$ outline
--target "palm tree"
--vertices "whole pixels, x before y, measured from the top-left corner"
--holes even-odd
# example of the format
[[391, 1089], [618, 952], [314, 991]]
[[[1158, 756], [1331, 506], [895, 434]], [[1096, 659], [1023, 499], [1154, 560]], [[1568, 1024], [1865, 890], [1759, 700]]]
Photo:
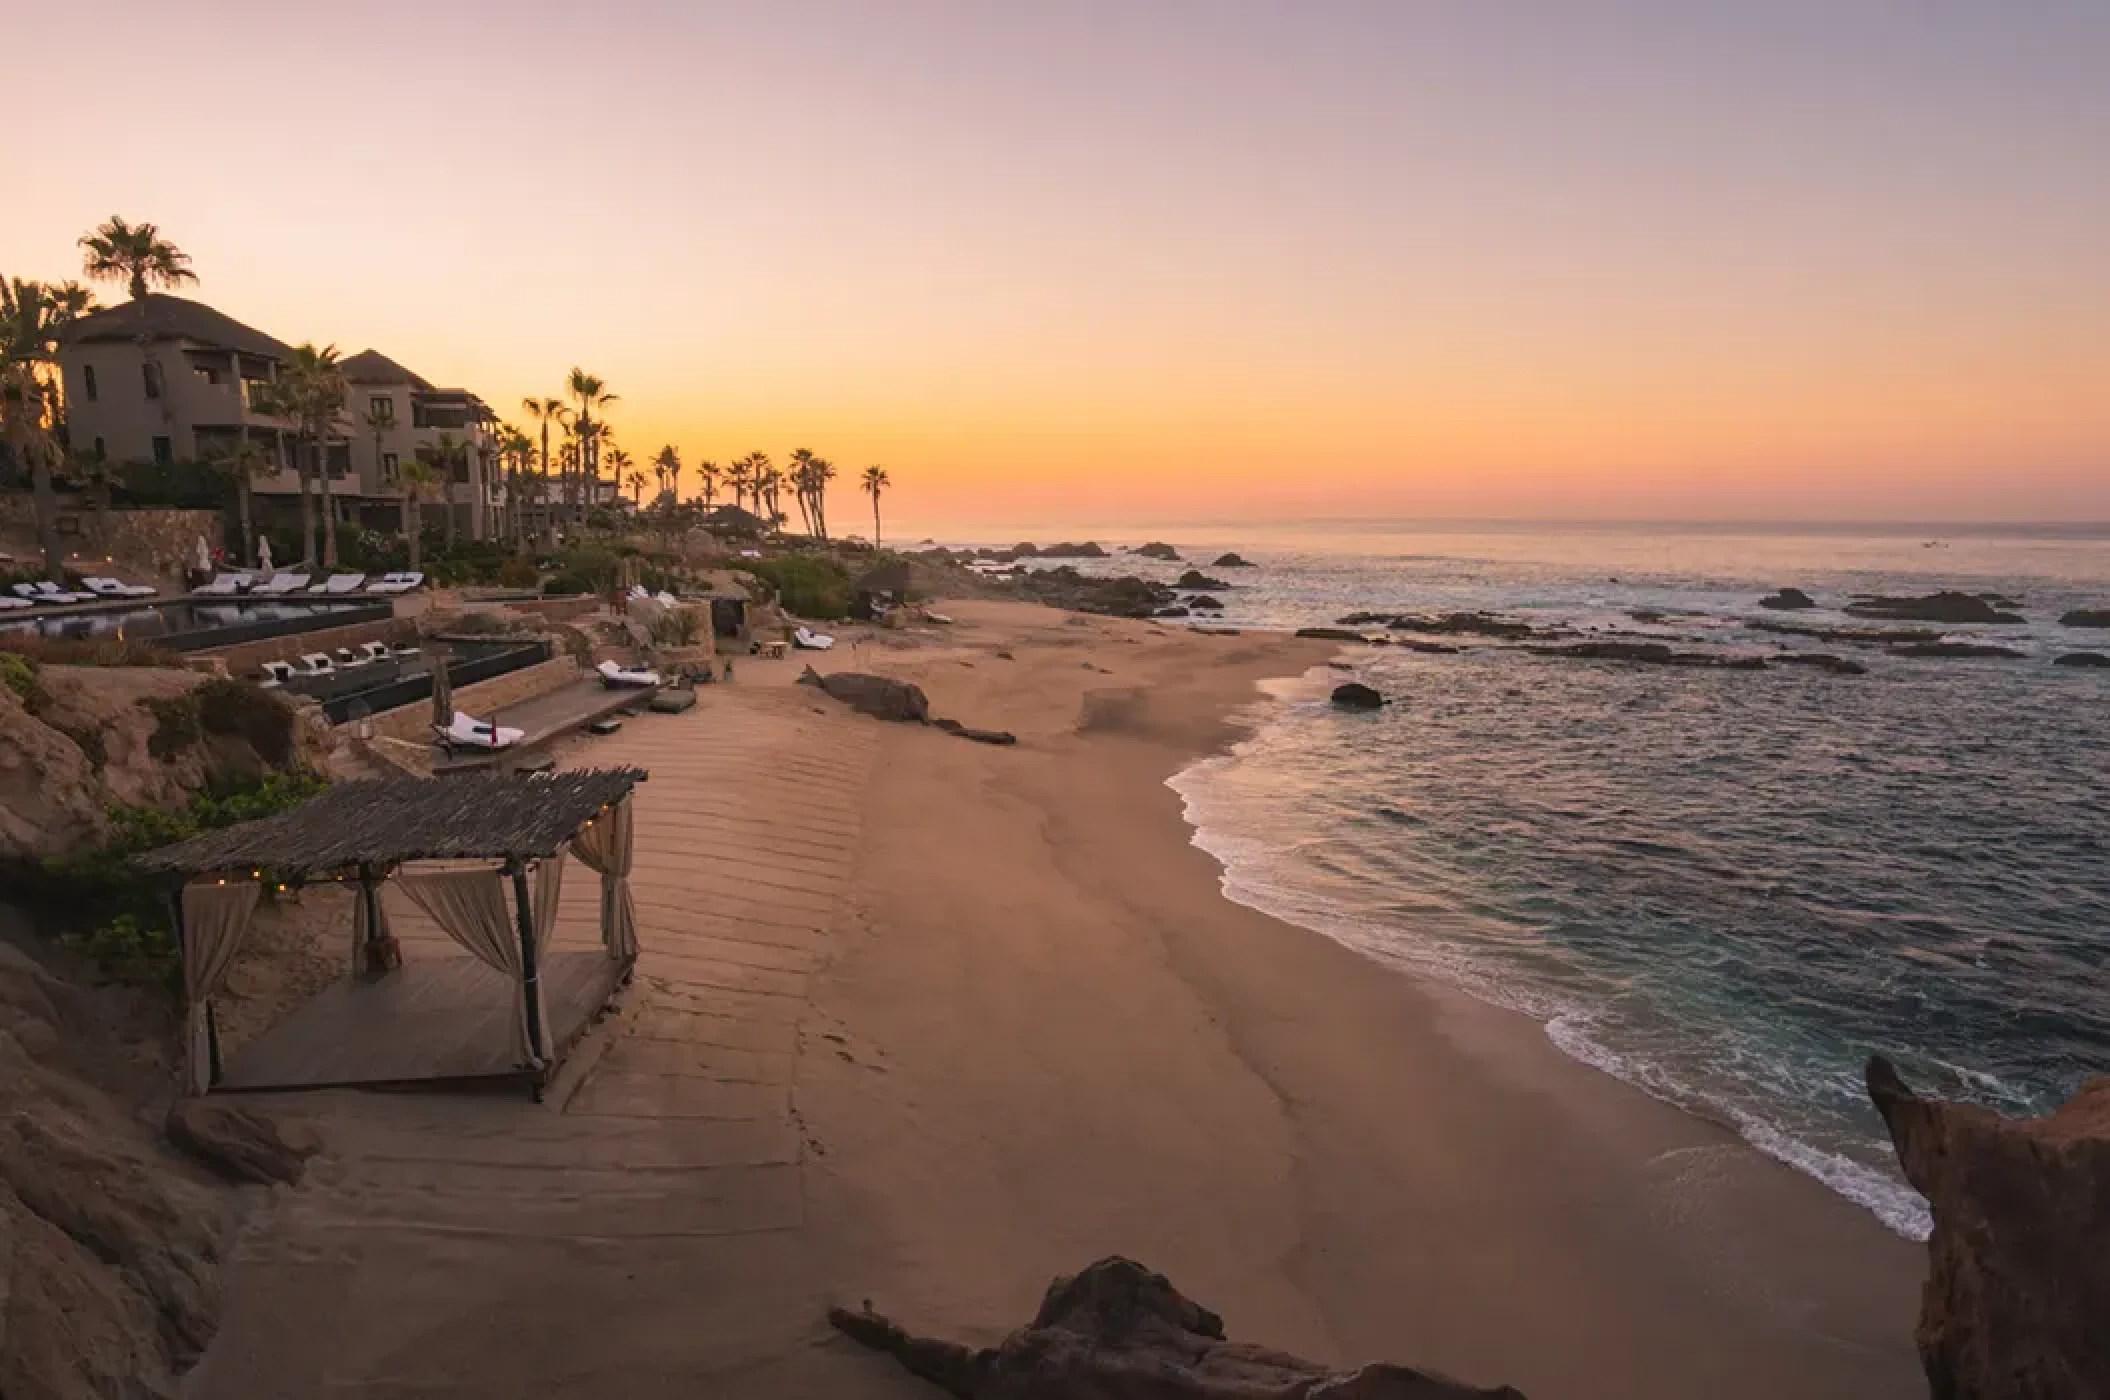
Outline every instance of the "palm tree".
[[[642, 492], [647, 480], [643, 470], [632, 470], [629, 474], [627, 480], [633, 495], [634, 510], [642, 511]], [[655, 469], [655, 474], [663, 480], [663, 473]]]
[[250, 563], [256, 559], [252, 503], [252, 486], [256, 477], [269, 474], [272, 469], [271, 457], [260, 445], [248, 436], [245, 428], [242, 436], [216, 458], [214, 464], [234, 483], [237, 499], [243, 562]]
[[878, 547], [882, 543], [880, 505], [882, 493], [891, 485], [889, 476], [885, 469], [877, 464], [865, 468], [860, 479], [861, 489], [871, 498], [874, 524], [874, 546]]
[[604, 381], [575, 365], [568, 374], [567, 392], [579, 401], [579, 409], [575, 426], [581, 442], [581, 474], [589, 482], [598, 480], [598, 454], [595, 446], [594, 411], [618, 401], [618, 395], [607, 392]]
[[393, 414], [371, 405], [361, 422], [372, 437], [376, 470], [376, 483], [380, 484], [383, 461], [383, 442], [386, 432], [395, 425]]
[[809, 465], [811, 481], [811, 507], [816, 531], [822, 540], [829, 538], [825, 511], [826, 495], [829, 484], [836, 475], [836, 467], [825, 458], [814, 457]]
[[806, 533], [811, 535], [816, 533], [811, 505], [811, 490], [813, 479], [811, 467], [815, 455], [808, 449], [801, 447], [793, 449], [788, 458], [790, 480], [794, 490], [795, 502], [806, 525]]
[[667, 508], [670, 517], [678, 501], [678, 488], [682, 467], [678, 451], [672, 444], [662, 447], [653, 459], [654, 468], [664, 476]]
[[744, 507], [748, 490], [752, 482], [752, 459], [746, 456], [731, 461], [726, 473], [726, 482], [734, 496], [734, 507], [738, 509]]
[[443, 536], [447, 553], [452, 556], [457, 542], [457, 526], [453, 502], [455, 466], [465, 449], [450, 431], [442, 431], [437, 434], [430, 456], [433, 473], [432, 480], [438, 484], [440, 502], [443, 507]]
[[422, 521], [422, 500], [427, 490], [439, 479], [433, 467], [420, 457], [399, 463], [399, 479], [402, 489], [400, 530], [407, 544], [408, 567], [413, 570], [419, 569], [421, 557]]
[[757, 452], [750, 456], [752, 478], [751, 488], [758, 511], [772, 526], [780, 524], [783, 518], [778, 506], [779, 496], [783, 479], [781, 470], [775, 467], [767, 453]]
[[721, 469], [715, 461], [710, 459], [703, 459], [697, 463], [697, 471], [701, 485], [701, 498], [706, 511], [713, 506], [720, 479]]
[[555, 513], [550, 488], [550, 426], [552, 422], [564, 423], [568, 411], [560, 399], [552, 397], [540, 399], [523, 398], [523, 408], [530, 418], [540, 423], [540, 467], [539, 494], [544, 512], [546, 547], [554, 548], [556, 537]]
[[535, 443], [511, 424], [500, 423], [497, 430], [497, 452], [507, 464], [506, 476], [508, 509], [508, 528], [517, 550], [524, 552], [526, 547], [523, 507], [524, 481], [532, 470], [535, 457]]
[[[604, 424], [596, 428], [596, 458], [600, 455], [600, 442], [607, 442], [606, 458], [618, 495], [627, 476], [634, 464], [630, 454], [613, 443], [612, 437], [607, 434]], [[593, 480], [596, 495], [599, 477], [597, 468]]]
[[56, 437], [58, 399], [41, 376], [42, 369], [56, 362], [58, 342], [75, 303], [64, 288], [54, 289], [34, 281], [0, 279], [0, 438], [16, 461], [29, 469], [38, 542], [48, 576], [58, 577], [65, 557], [57, 529], [57, 501], [52, 468], [58, 453]]
[[337, 564], [336, 540], [327, 461], [328, 436], [341, 422], [346, 388], [335, 345], [320, 347], [304, 342], [280, 365], [278, 376], [267, 396], [269, 410], [294, 419], [309, 448], [308, 465], [301, 470], [304, 563], [316, 560], [316, 501], [312, 491], [319, 490], [322, 525], [322, 567], [334, 570]]
[[108, 221], [77, 241], [85, 251], [84, 272], [91, 278], [126, 282], [132, 300], [143, 299], [154, 286], [171, 287], [198, 279], [189, 266], [190, 256], [159, 236], [158, 228], [150, 222], [132, 226], [114, 215]]

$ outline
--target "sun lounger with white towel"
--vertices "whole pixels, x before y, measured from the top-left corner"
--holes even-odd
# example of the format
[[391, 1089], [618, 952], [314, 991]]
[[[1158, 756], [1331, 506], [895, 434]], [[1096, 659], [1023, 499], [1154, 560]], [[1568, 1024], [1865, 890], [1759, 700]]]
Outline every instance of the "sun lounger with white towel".
[[619, 667], [613, 661], [603, 660], [595, 668], [606, 686], [610, 688], [649, 688], [662, 684], [662, 678], [657, 671], [646, 669], [630, 669]]
[[398, 594], [413, 591], [423, 585], [425, 578], [422, 572], [409, 571], [387, 573], [379, 580], [368, 585], [366, 591], [370, 594]]
[[331, 576], [322, 583], [311, 585], [306, 591], [311, 595], [342, 596], [356, 592], [367, 582], [364, 573], [339, 573]]
[[127, 584], [115, 578], [101, 577], [87, 577], [82, 580], [82, 586], [100, 597], [119, 598], [135, 598], [152, 596], [158, 591], [151, 586]]
[[96, 595], [84, 592], [74, 592], [62, 589], [57, 584], [47, 581], [40, 581], [33, 583], [18, 583], [13, 586], [13, 592], [35, 604], [54, 604], [93, 601]]
[[273, 688], [281, 686], [293, 679], [295, 675], [294, 667], [288, 662], [275, 660], [263, 662], [261, 669], [265, 678], [259, 683], [262, 688]]
[[308, 587], [311, 576], [305, 573], [280, 572], [264, 582], [256, 585], [252, 590], [254, 594], [268, 596], [286, 596], [300, 591]]
[[333, 674], [336, 669], [335, 663], [327, 653], [318, 652], [305, 654], [296, 662], [295, 673], [300, 676], [315, 677]]
[[29, 598], [0, 595], [0, 610], [29, 608], [35, 605]]
[[794, 632], [793, 642], [799, 649], [812, 650], [830, 650], [835, 644], [835, 638], [829, 635], [816, 633], [801, 625]]
[[517, 728], [497, 727], [487, 722], [478, 721], [458, 711], [453, 714], [451, 723], [444, 729], [434, 725], [434, 731], [440, 742], [450, 748], [483, 749], [504, 749], [520, 742], [525, 732]]
[[232, 596], [240, 594], [253, 582], [253, 576], [245, 572], [218, 574], [210, 582], [194, 591], [197, 595]]

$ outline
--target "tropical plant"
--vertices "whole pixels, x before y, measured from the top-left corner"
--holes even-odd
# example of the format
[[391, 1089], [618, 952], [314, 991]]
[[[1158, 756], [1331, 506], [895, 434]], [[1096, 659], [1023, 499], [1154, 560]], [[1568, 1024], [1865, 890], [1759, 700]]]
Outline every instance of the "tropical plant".
[[648, 479], [642, 470], [633, 470], [628, 474], [627, 483], [632, 491], [634, 508], [642, 511], [642, 491]]
[[795, 502], [805, 523], [807, 535], [818, 535], [812, 503], [811, 489], [813, 482], [812, 462], [816, 459], [809, 449], [801, 447], [793, 449], [788, 458], [789, 476], [794, 492]]
[[115, 216], [77, 241], [85, 253], [83, 270], [90, 278], [124, 282], [133, 301], [145, 298], [153, 287], [170, 287], [197, 280], [188, 255], [159, 235], [158, 227], [148, 222], [129, 226], [124, 219]]
[[678, 501], [679, 482], [682, 466], [678, 451], [672, 444], [664, 445], [654, 457], [654, 467], [664, 476], [666, 499], [666, 508], [670, 519]]
[[860, 479], [861, 490], [871, 498], [874, 527], [874, 546], [882, 543], [880, 505], [882, 494], [891, 484], [888, 474], [882, 466], [872, 465], [865, 468]]
[[395, 425], [394, 414], [377, 405], [371, 405], [361, 422], [371, 436], [374, 452], [374, 463], [376, 471], [376, 483], [380, 485], [383, 460], [383, 446], [385, 434]]
[[422, 533], [422, 502], [426, 494], [440, 479], [434, 467], [419, 455], [399, 464], [399, 481], [402, 492], [400, 503], [401, 516], [400, 527], [408, 553], [408, 567], [416, 571], [420, 566]]
[[267, 411], [292, 418], [307, 447], [300, 474], [303, 534], [303, 563], [316, 561], [316, 511], [319, 497], [322, 532], [321, 566], [333, 570], [337, 565], [335, 519], [329, 491], [328, 438], [342, 421], [346, 385], [335, 345], [319, 347], [310, 342], [298, 345], [280, 365], [277, 378], [263, 394]]
[[554, 422], [561, 426], [568, 418], [568, 410], [560, 399], [551, 397], [542, 399], [526, 398], [522, 401], [523, 411], [540, 426], [540, 474], [538, 494], [543, 512], [546, 547], [554, 548], [556, 540], [556, 523], [553, 497], [551, 491], [550, 426]]
[[[569, 372], [566, 385], [567, 392], [578, 401], [579, 408], [573, 426], [580, 448], [580, 476], [589, 483], [598, 481], [598, 456], [599, 424], [594, 412], [618, 401], [618, 396], [607, 391], [604, 381], [575, 365]], [[590, 486], [587, 493], [589, 502], [593, 493]]]
[[437, 486], [437, 497], [443, 508], [442, 524], [445, 547], [449, 554], [453, 554], [457, 540], [457, 525], [453, 499], [456, 468], [463, 459], [466, 448], [451, 432], [441, 431], [436, 435], [434, 445], [424, 454], [433, 470], [432, 480]]
[[45, 374], [56, 362], [58, 340], [80, 301], [68, 288], [54, 289], [36, 281], [0, 278], [0, 441], [30, 476], [38, 543], [48, 577], [57, 577], [63, 567], [64, 551], [58, 535], [57, 502], [53, 471], [59, 455], [58, 434], [59, 395]]
[[744, 508], [753, 480], [753, 462], [751, 456], [743, 456], [730, 463], [726, 473], [726, 482], [734, 497], [733, 505], [737, 509]]
[[243, 563], [254, 563], [256, 556], [252, 488], [257, 477], [269, 474], [273, 466], [271, 457], [258, 442], [249, 437], [245, 428], [241, 436], [211, 459], [211, 465], [230, 480], [235, 488]]
[[535, 457], [535, 445], [526, 435], [509, 424], [500, 423], [497, 432], [497, 452], [507, 464], [508, 529], [517, 548], [524, 550], [526, 546], [524, 520], [525, 483], [532, 470]]
[[696, 468], [701, 486], [701, 497], [704, 508], [708, 510], [713, 506], [721, 477], [721, 469], [715, 461], [710, 459], [703, 459], [697, 463]]

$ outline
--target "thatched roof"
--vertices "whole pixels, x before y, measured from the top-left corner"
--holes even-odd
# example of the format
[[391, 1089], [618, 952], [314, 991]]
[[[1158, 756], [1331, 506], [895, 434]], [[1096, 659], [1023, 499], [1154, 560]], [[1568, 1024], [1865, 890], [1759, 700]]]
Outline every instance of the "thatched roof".
[[647, 774], [639, 769], [578, 770], [529, 775], [475, 774], [441, 778], [401, 778], [340, 783], [296, 809], [215, 831], [134, 858], [144, 872], [191, 875], [259, 868], [294, 876], [340, 872], [364, 864], [384, 867], [422, 859], [533, 859], [549, 857], [606, 807], [627, 795]]
[[911, 574], [908, 562], [897, 560], [875, 566], [857, 579], [854, 586], [857, 593], [906, 595], [911, 585]]
[[737, 534], [760, 535], [772, 528], [763, 518], [736, 505], [721, 505], [706, 513], [702, 519], [703, 526], [710, 530]]
[[395, 385], [402, 384], [421, 390], [428, 390], [433, 387], [429, 382], [399, 363], [373, 349], [369, 348], [342, 361], [339, 367], [347, 383]]
[[151, 294], [79, 317], [68, 326], [62, 337], [66, 344], [118, 341], [187, 340], [201, 345], [283, 360], [292, 353], [289, 346], [202, 303], [164, 294]]

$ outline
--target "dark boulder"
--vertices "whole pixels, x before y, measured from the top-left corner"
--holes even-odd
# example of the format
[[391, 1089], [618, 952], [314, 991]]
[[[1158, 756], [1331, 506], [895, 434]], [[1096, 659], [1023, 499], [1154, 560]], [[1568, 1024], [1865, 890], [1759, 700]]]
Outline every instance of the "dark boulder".
[[1165, 585], [1133, 576], [1094, 578], [1082, 575], [1073, 566], [1065, 565], [1024, 575], [1018, 583], [1027, 594], [1050, 606], [1101, 615], [1148, 619], [1156, 609], [1176, 604], [1177, 593]]
[[1374, 638], [1373, 641], [1394, 645], [1401, 649], [1426, 654], [1460, 654], [1464, 649], [1454, 645], [1415, 639], [1402, 639]]
[[1654, 624], [1663, 622], [1667, 615], [1660, 610], [1652, 609], [1636, 609], [1629, 612], [1629, 617], [1638, 622]]
[[1109, 558], [1107, 551], [1096, 542], [1088, 541], [1083, 543], [1062, 542], [1041, 548], [1038, 552], [1038, 557], [1051, 559], [1070, 558]]
[[1378, 1362], [1343, 1372], [1263, 1346], [1228, 1341], [1221, 1317], [1182, 1295], [1167, 1279], [1128, 1259], [1110, 1257], [1050, 1285], [1033, 1320], [989, 1349], [912, 1333], [870, 1308], [829, 1310], [829, 1324], [864, 1347], [889, 1354], [909, 1373], [962, 1400], [1294, 1400], [1525, 1400], [1513, 1388], [1479, 1389], [1404, 1366]]
[[319, 1143], [303, 1128], [287, 1125], [265, 1114], [203, 1098], [178, 1099], [167, 1114], [163, 1128], [170, 1142], [230, 1181], [255, 1184], [296, 1183], [302, 1178], [308, 1158], [319, 1150]]
[[2067, 667], [2089, 669], [2097, 669], [2110, 668], [2110, 655], [2092, 652], [2076, 652], [2060, 655], [2052, 664]]
[[2110, 629], [2110, 608], [2102, 609], [2079, 609], [2071, 610], [2062, 615], [2059, 620], [2062, 626], [2074, 628], [2101, 629]]
[[1867, 667], [1861, 663], [1847, 658], [1821, 653], [1786, 652], [1774, 656], [1772, 660], [1781, 664], [1806, 666], [1841, 675], [1866, 675]]
[[1468, 634], [1514, 639], [1532, 636], [1535, 630], [1528, 624], [1483, 613], [1452, 613], [1443, 615], [1402, 615], [1391, 618], [1387, 625], [1394, 630], [1410, 631], [1442, 635]]
[[1208, 594], [1197, 594], [1187, 599], [1187, 605], [1192, 609], [1200, 611], [1221, 611], [1225, 606], [1222, 601]]
[[1920, 1099], [1887, 1060], [1875, 1056], [1866, 1067], [1867, 1090], [1891, 1135], [1904, 1175], [1930, 1204], [1934, 1225], [1916, 1338], [1933, 1400], [2055, 1400], [2110, 1394], [2110, 1262], [2101, 1246], [2110, 1236], [2110, 1077], [2093, 1077], [2063, 1106], [2044, 1118], [2010, 1119], [1984, 1107]]
[[1348, 682], [1335, 687], [1330, 696], [1331, 701], [1336, 707], [1363, 710], [1375, 710], [1383, 707], [1386, 702], [1383, 696], [1373, 688], [1358, 682]]
[[1227, 590], [1234, 586], [1227, 582], [1213, 578], [1197, 570], [1189, 569], [1176, 580], [1174, 586], [1181, 589]]
[[1819, 605], [1805, 592], [1797, 588], [1787, 587], [1759, 600], [1759, 607], [1775, 610], [1803, 610], [1815, 608]]
[[1211, 567], [1224, 568], [1252, 568], [1257, 566], [1234, 552], [1228, 552], [1221, 555], [1211, 563]]
[[1829, 641], [1842, 641], [1860, 645], [1877, 645], [1939, 640], [1943, 634], [1938, 629], [1922, 628], [1874, 628], [1843, 626], [1817, 626], [1764, 619], [1754, 619], [1743, 624], [1750, 630]]
[[998, 746], [1014, 746], [1017, 742], [1016, 734], [1006, 731], [998, 731], [965, 726], [961, 726], [950, 731], [957, 736], [971, 741]]
[[1191, 611], [1189, 607], [1182, 605], [1172, 605], [1154, 610], [1151, 616], [1155, 618], [1180, 618], [1189, 616]]
[[1008, 551], [1003, 553], [1013, 558], [1028, 558], [1037, 557], [1039, 553], [1037, 545], [1029, 541], [1016, 544]]
[[1298, 638], [1367, 644], [1370, 639], [1363, 634], [1350, 629], [1338, 627], [1307, 627], [1297, 629], [1294, 635]]
[[1146, 557], [1168, 562], [1180, 562], [1180, 557], [1175, 548], [1168, 543], [1152, 541], [1136, 548], [1133, 553], [1140, 557]]
[[1866, 597], [1846, 606], [1843, 610], [1848, 616], [1884, 620], [1934, 622], [1950, 624], [2018, 624], [2026, 621], [2020, 614], [1999, 609], [1984, 598], [1956, 591], [1942, 591], [1933, 594], [1915, 597]]
[[1676, 651], [1661, 642], [1602, 640], [1554, 646], [1541, 646], [1528, 648], [1533, 654], [1569, 658], [1624, 661], [1644, 664], [1719, 669], [1751, 670], [1764, 669], [1767, 663], [1763, 657], [1741, 657], [1710, 653]]
[[2024, 657], [2025, 653], [2013, 649], [1990, 644], [1944, 641], [1914, 643], [1891, 647], [1890, 654], [1902, 657], [1925, 658], [1989, 658], [2018, 659]]
[[924, 692], [913, 684], [895, 679], [862, 673], [842, 672], [820, 675], [808, 667], [799, 679], [800, 684], [815, 686], [859, 712], [885, 721], [923, 723], [929, 721], [929, 705]]
[[1336, 625], [1347, 627], [1358, 627], [1376, 624], [1387, 624], [1394, 620], [1396, 615], [1391, 613], [1362, 611], [1349, 614], [1335, 620]]

